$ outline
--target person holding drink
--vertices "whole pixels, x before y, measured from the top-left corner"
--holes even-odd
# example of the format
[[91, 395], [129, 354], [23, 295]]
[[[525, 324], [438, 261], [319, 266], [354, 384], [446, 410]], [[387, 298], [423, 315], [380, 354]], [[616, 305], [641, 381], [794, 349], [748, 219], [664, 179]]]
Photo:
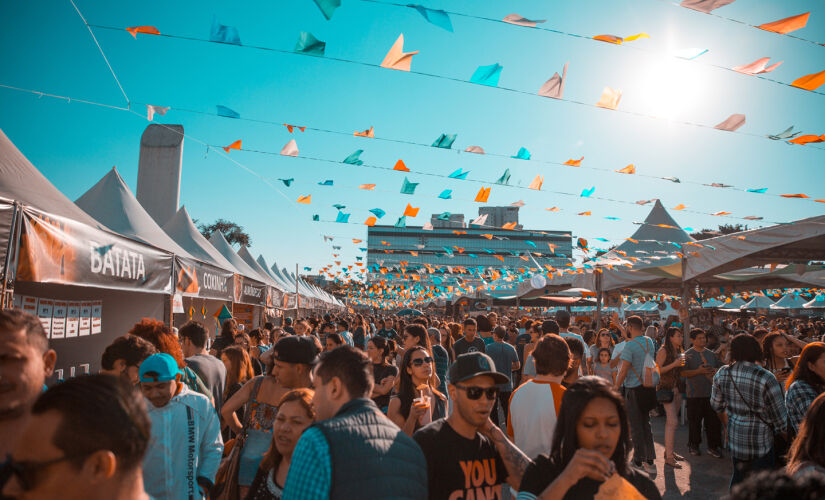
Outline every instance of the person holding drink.
[[388, 417], [395, 423], [409, 436], [421, 427], [431, 422], [446, 416], [446, 397], [432, 385], [431, 380], [434, 368], [434, 361], [426, 349], [420, 346], [413, 346], [405, 351], [400, 369], [398, 395], [389, 400]]
[[656, 362], [659, 367], [660, 375], [660, 380], [657, 390], [657, 400], [663, 404], [667, 417], [665, 429], [665, 465], [681, 470], [682, 466], [676, 461], [684, 458], [675, 453], [674, 448], [675, 432], [678, 425], [678, 413], [681, 407], [681, 391], [678, 387], [682, 369], [685, 364], [685, 356], [682, 345], [683, 341], [682, 331], [676, 327], [671, 327], [666, 331], [663, 343], [656, 356]]

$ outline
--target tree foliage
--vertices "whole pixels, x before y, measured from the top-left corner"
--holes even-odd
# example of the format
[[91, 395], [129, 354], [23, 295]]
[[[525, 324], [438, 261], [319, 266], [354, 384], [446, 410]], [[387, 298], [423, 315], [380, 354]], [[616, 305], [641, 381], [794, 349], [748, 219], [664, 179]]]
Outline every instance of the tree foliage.
[[233, 222], [223, 219], [219, 219], [211, 224], [196, 223], [201, 233], [204, 237], [209, 238], [215, 231], [220, 231], [231, 245], [237, 244], [242, 247], [249, 247], [251, 244], [251, 237], [245, 232], [243, 227]]
[[748, 226], [740, 224], [723, 224], [718, 226], [718, 230], [703, 229], [699, 232], [691, 233], [691, 236], [696, 240], [703, 240], [722, 235], [735, 233], [748, 230]]

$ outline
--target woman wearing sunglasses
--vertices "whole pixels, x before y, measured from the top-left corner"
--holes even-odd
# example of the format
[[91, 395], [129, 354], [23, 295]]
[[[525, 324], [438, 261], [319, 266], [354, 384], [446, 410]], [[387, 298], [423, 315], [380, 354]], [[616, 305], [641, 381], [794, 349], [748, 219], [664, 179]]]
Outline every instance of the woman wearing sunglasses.
[[388, 417], [410, 436], [419, 428], [446, 415], [446, 397], [434, 387], [431, 381], [434, 370], [434, 360], [425, 348], [417, 345], [408, 348], [404, 354], [400, 370], [398, 395], [389, 400]]
[[541, 454], [526, 469], [519, 489], [518, 500], [562, 500], [603, 498], [644, 498], [658, 500], [661, 496], [654, 482], [643, 472], [630, 466], [628, 456], [631, 448], [627, 414], [622, 397], [608, 382], [598, 377], [588, 376], [580, 379], [565, 391], [549, 454]]

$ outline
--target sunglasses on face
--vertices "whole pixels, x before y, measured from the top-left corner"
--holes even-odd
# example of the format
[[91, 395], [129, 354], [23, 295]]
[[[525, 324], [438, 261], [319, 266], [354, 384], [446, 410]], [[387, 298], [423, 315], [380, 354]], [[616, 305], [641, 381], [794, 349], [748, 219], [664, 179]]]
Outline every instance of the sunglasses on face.
[[424, 363], [431, 364], [434, 360], [432, 357], [428, 356], [423, 358], [419, 358], [411, 360], [410, 364], [413, 366], [419, 367], [423, 365]]
[[8, 469], [12, 474], [17, 477], [21, 488], [25, 491], [31, 491], [37, 484], [37, 476], [45, 469], [60, 462], [84, 458], [84, 456], [66, 456], [46, 461], [39, 462], [29, 461], [15, 461], [9, 453], [5, 462], [0, 464], [0, 468]]
[[491, 400], [495, 400], [499, 392], [499, 387], [493, 387], [485, 388], [474, 386], [468, 386], [456, 385], [456, 387], [466, 392], [468, 399], [473, 400], [477, 400], [481, 398], [482, 394], [486, 394], [487, 399]]

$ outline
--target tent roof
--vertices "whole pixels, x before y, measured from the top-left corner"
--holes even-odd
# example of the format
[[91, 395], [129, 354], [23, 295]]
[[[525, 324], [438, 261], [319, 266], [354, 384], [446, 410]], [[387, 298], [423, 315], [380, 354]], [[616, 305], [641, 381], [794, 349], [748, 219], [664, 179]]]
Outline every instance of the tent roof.
[[[663, 265], [665, 259], [673, 260], [672, 254], [679, 249], [669, 242], [681, 243], [693, 241], [692, 237], [683, 230], [670, 215], [660, 201], [657, 199], [644, 222], [634, 233], [630, 239], [626, 240], [616, 248], [601, 257], [603, 259], [619, 259], [626, 258], [617, 251], [625, 252], [627, 257], [634, 257], [648, 261], [655, 265]], [[629, 240], [637, 240], [638, 244]], [[633, 267], [638, 267], [639, 262]]]
[[812, 260], [822, 260], [825, 256], [825, 215], [798, 220], [787, 224], [782, 224], [720, 236], [701, 241], [702, 246], [691, 250], [699, 255], [688, 257], [685, 275], [686, 280], [733, 270], [779, 263], [801, 262], [806, 263]]
[[804, 304], [804, 308], [808, 309], [809, 308], [825, 308], [825, 294], [817, 294], [812, 300]]
[[16, 147], [0, 128], [0, 197], [19, 202], [45, 212], [69, 218], [94, 227], [105, 229], [103, 225], [81, 209], [54, 186]]
[[238, 256], [246, 263], [259, 275], [265, 279], [265, 282], [278, 288], [281, 289], [281, 285], [268, 274], [255, 260], [249, 252], [246, 247], [242, 246], [237, 252]]
[[226, 258], [221, 255], [197, 229], [191, 219], [185, 207], [183, 205], [176, 213], [162, 228], [172, 239], [187, 251], [194, 257], [204, 262], [212, 264], [229, 271], [240, 273]]
[[77, 206], [113, 231], [145, 243], [181, 256], [192, 258], [192, 256], [165, 233], [139, 203], [114, 167], [76, 201]]
[[774, 304], [769, 307], [772, 309], [802, 309], [806, 301], [797, 294], [795, 294], [792, 292], [788, 292], [782, 297]]
[[224, 236], [220, 231], [214, 231], [208, 239], [208, 240], [218, 252], [246, 277], [257, 280], [263, 283], [267, 282], [263, 276], [259, 276], [259, 273], [250, 267], [233, 249]]
[[259, 254], [259, 256], [256, 260], [260, 267], [266, 271], [268, 275], [272, 277], [279, 285], [279, 286], [285, 293], [289, 293], [290, 291], [286, 282], [279, 276], [270, 269], [263, 255]]
[[766, 309], [771, 308], [769, 307], [775, 303], [771, 299], [763, 295], [755, 295], [751, 300], [741, 307], [741, 309]]

